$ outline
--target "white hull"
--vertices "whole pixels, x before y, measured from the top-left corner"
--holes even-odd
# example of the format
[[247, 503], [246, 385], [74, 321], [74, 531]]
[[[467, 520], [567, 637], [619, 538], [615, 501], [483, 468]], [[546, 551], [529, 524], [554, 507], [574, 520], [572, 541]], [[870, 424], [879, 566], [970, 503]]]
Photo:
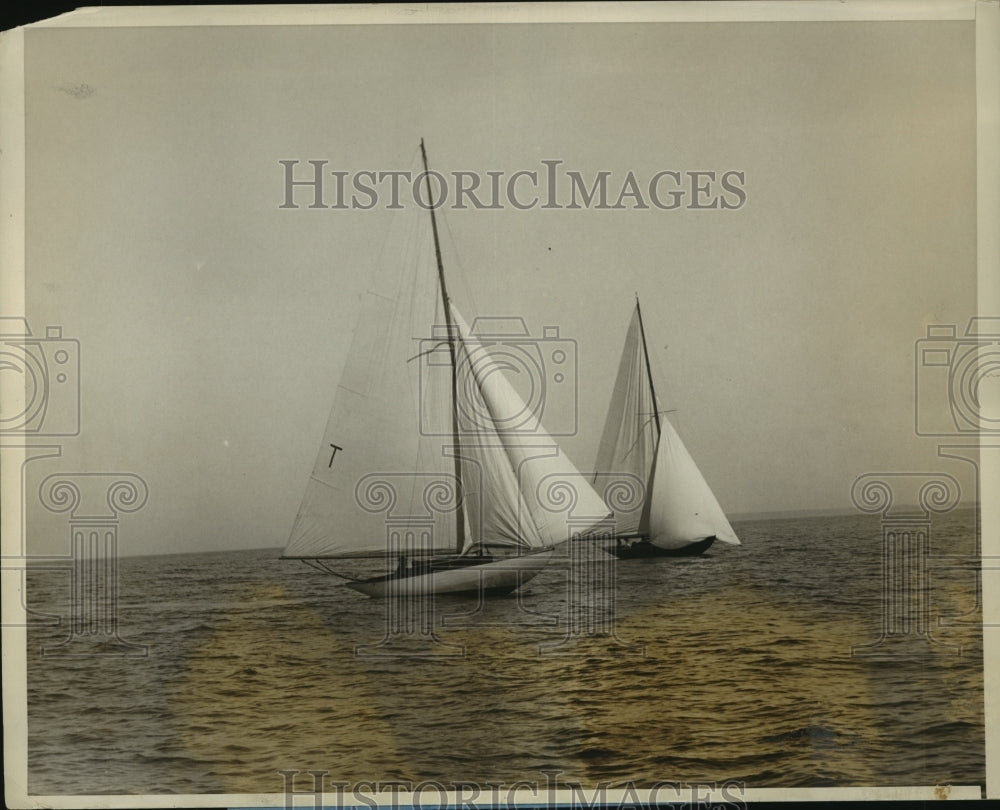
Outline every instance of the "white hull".
[[419, 575], [381, 577], [373, 580], [348, 582], [345, 586], [373, 598], [446, 594], [480, 593], [495, 594], [510, 593], [537, 575], [549, 562], [552, 550], [542, 552], [505, 558], [458, 568], [450, 568]]

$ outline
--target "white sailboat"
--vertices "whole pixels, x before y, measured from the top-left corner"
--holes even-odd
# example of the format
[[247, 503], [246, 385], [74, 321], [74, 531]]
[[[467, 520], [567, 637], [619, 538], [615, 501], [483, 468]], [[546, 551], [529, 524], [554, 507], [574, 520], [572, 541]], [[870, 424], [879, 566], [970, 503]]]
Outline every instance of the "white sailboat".
[[[422, 218], [408, 240], [406, 260], [373, 277], [363, 300], [349, 356], [306, 491], [282, 559], [298, 559], [346, 580], [346, 586], [372, 597], [422, 595], [436, 593], [509, 593], [535, 576], [549, 560], [553, 548], [582, 530], [578, 514], [590, 514], [595, 524], [609, 514], [602, 500], [542, 427], [450, 301], [446, 285], [434, 207], [429, 205], [430, 235]], [[549, 508], [543, 493], [552, 486], [571, 487], [576, 499], [576, 520]], [[361, 577], [349, 570], [351, 558], [387, 557], [386, 573]], [[421, 141], [421, 154], [426, 178], [426, 154]]]
[[667, 556], [691, 556], [703, 553], [717, 540], [736, 545], [740, 542], [717, 500], [676, 431], [661, 409], [656, 396], [638, 297], [628, 330], [597, 457], [595, 480], [614, 481], [615, 474], [630, 477], [644, 485], [644, 497], [632, 511], [615, 513], [612, 519], [617, 543], [610, 551], [620, 558]]

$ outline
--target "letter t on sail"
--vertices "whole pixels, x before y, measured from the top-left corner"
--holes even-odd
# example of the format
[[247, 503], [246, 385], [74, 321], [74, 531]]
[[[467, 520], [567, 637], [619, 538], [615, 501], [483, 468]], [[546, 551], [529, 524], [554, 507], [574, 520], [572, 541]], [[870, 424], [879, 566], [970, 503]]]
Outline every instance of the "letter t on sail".
[[333, 461], [338, 451], [342, 451], [343, 447], [342, 447], [332, 443], [329, 445], [332, 449], [332, 451], [328, 465], [328, 468], [332, 467]]

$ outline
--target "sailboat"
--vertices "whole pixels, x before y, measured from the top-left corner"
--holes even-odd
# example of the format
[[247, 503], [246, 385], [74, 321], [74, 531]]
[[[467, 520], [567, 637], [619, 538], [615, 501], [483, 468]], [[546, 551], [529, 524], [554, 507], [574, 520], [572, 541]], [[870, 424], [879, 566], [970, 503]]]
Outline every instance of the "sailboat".
[[627, 479], [638, 483], [643, 496], [627, 511], [616, 511], [612, 519], [616, 545], [608, 550], [621, 559], [664, 556], [693, 556], [705, 552], [716, 540], [735, 545], [740, 542], [712, 491], [657, 400], [638, 296], [627, 333], [596, 462], [595, 484], [599, 478], [609, 482]]
[[[407, 235], [398, 260], [391, 260], [371, 277], [319, 451], [282, 559], [296, 559], [344, 579], [346, 586], [371, 597], [480, 593], [508, 594], [537, 575], [549, 561], [553, 548], [607, 517], [609, 510], [586, 478], [561, 451], [455, 308], [448, 293], [434, 205], [426, 205], [430, 229], [422, 215]], [[555, 510], [545, 496], [554, 487], [571, 488], [575, 498], [573, 516]], [[385, 557], [385, 573], [368, 577], [350, 569], [356, 559]], [[431, 199], [424, 141], [420, 145], [427, 195]]]

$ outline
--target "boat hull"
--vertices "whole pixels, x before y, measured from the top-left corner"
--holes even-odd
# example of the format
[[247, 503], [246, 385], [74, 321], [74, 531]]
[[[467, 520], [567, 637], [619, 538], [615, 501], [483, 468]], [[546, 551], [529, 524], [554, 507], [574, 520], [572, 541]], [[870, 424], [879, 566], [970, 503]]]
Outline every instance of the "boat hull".
[[504, 595], [512, 592], [536, 576], [547, 564], [551, 556], [551, 550], [532, 554], [499, 558], [488, 558], [480, 563], [476, 557], [459, 558], [460, 563], [453, 559], [443, 563], [432, 562], [426, 565], [427, 573], [406, 572], [345, 583], [347, 587], [373, 598], [437, 595]]
[[710, 548], [716, 539], [715, 535], [677, 548], [666, 549], [655, 545], [644, 539], [635, 541], [627, 545], [621, 544], [606, 550], [620, 559], [635, 559], [659, 557], [686, 557], [700, 555]]

